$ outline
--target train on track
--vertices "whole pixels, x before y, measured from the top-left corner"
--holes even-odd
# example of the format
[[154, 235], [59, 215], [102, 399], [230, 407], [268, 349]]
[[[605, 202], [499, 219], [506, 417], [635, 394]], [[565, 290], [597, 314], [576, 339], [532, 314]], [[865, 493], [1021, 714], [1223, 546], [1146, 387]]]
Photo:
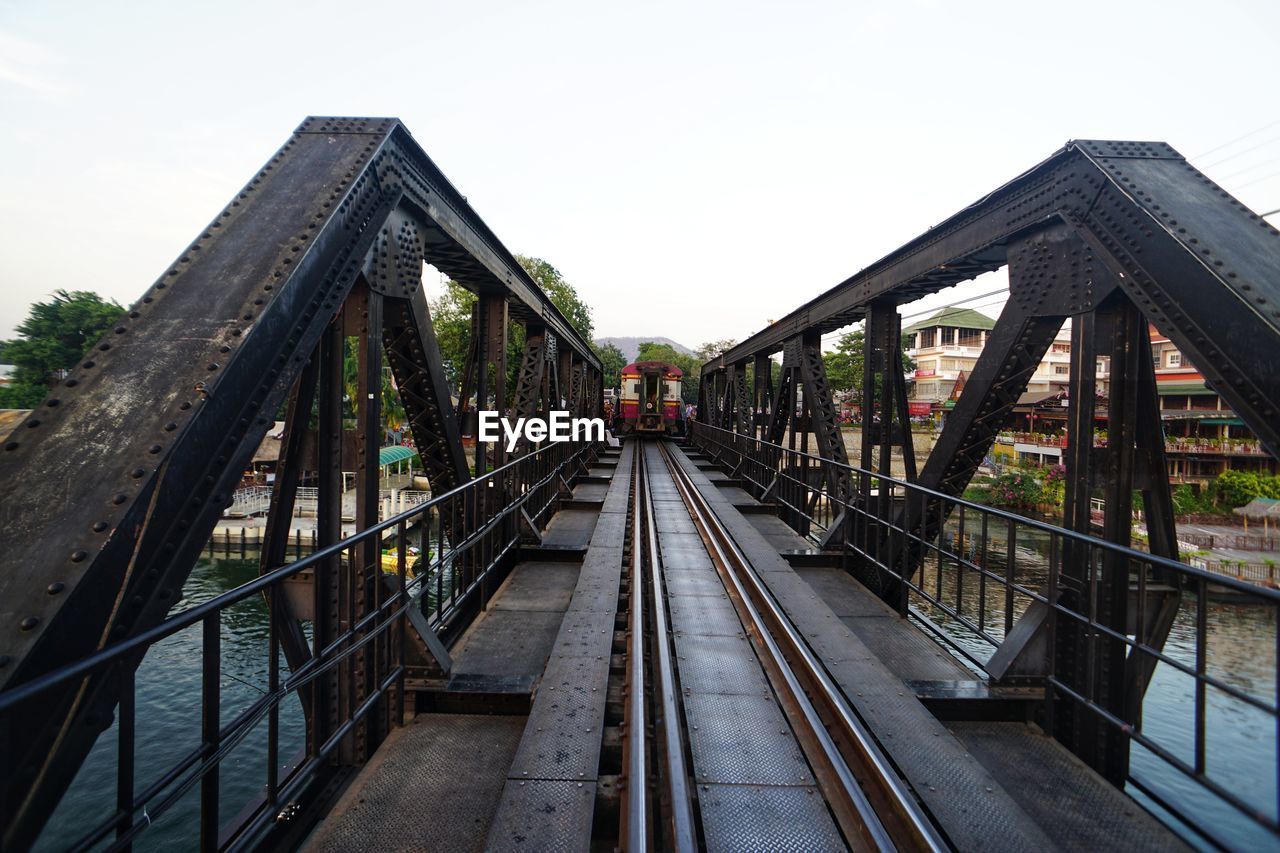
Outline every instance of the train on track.
[[642, 435], [681, 434], [683, 429], [681, 388], [683, 373], [680, 368], [671, 363], [656, 361], [638, 361], [627, 365], [621, 372], [621, 386], [615, 418], [615, 431], [619, 436], [633, 434]]

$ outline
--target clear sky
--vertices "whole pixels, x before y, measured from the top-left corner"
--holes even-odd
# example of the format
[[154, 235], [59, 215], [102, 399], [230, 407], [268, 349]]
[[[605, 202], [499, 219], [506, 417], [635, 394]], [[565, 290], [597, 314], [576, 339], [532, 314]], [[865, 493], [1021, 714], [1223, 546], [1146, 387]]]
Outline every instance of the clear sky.
[[[1280, 207], [1280, 1], [1036, 2], [648, 2], [325, 3], [0, 1], [0, 337], [8, 337], [31, 303], [60, 288], [92, 290], [131, 303], [308, 114], [398, 115], [509, 248], [551, 260], [593, 308], [599, 335], [665, 335], [691, 346], [710, 339], [743, 338], [1049, 155], [1071, 137], [1167, 140], [1259, 213]], [[933, 298], [940, 305], [992, 287], [983, 281]]]

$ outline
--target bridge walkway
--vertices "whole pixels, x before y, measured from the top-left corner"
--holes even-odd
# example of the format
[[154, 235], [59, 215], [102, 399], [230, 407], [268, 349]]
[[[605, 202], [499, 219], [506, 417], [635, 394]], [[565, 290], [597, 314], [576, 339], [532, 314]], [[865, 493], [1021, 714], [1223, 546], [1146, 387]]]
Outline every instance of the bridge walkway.
[[1018, 700], [1000, 702], [972, 672], [845, 571], [824, 565], [810, 543], [735, 485], [713, 463], [691, 448], [677, 455], [716, 509], [792, 622], [827, 665], [827, 669], [951, 841], [960, 850], [1059, 849], [1066, 840], [1078, 849], [1173, 850], [1185, 845], [1160, 822], [1028, 721], [989, 718], [1018, 713]]
[[[453, 645], [454, 670], [445, 686], [418, 685], [417, 716], [385, 742], [309, 840], [307, 850], [402, 849], [498, 850], [593, 849], [617, 825], [620, 708], [617, 694], [628, 588], [623, 569], [633, 458], [646, 455], [678, 678], [680, 707], [701, 845], [708, 849], [828, 849], [844, 846], [790, 721], [777, 700], [742, 622], [654, 445], [632, 441], [575, 485], [574, 497], [542, 533], [542, 545], [527, 549], [478, 619]], [[1027, 702], [998, 701], [975, 675], [747, 494], [691, 448], [670, 454], [696, 486], [770, 592], [950, 844], [960, 850], [1177, 849], [1181, 842], [1158, 821], [1018, 715]]]
[[[538, 686], [555, 678], [550, 666], [561, 661], [557, 643], [571, 609], [587, 606], [584, 579], [590, 570], [584, 558], [598, 530], [602, 540], [613, 538], [621, 561], [621, 529], [598, 524], [611, 491], [609, 481], [619, 453], [606, 453], [573, 488], [573, 496], [541, 533], [541, 545], [527, 548], [471, 626], [453, 643], [451, 675], [440, 684], [407, 683], [417, 713], [387, 738], [304, 845], [304, 850], [328, 853], [365, 849], [483, 851], [506, 783], [527, 728], [539, 729], [530, 716]], [[626, 477], [620, 479], [621, 497], [610, 502], [610, 515], [626, 512]], [[616, 607], [617, 581], [610, 595], [595, 598]], [[600, 621], [612, 627], [612, 614], [601, 610]], [[606, 565], [597, 555], [590, 566]]]

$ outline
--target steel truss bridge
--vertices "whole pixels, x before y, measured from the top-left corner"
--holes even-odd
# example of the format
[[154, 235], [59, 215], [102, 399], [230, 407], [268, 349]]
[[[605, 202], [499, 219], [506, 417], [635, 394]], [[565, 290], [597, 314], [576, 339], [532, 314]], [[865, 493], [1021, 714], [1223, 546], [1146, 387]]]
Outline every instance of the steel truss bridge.
[[[1180, 564], [1148, 330], [1152, 325], [1175, 342], [1273, 454], [1280, 450], [1280, 234], [1161, 143], [1079, 141], [703, 366], [698, 419], [682, 442], [481, 446], [468, 458], [476, 410], [595, 415], [603, 399], [600, 361], [396, 119], [309, 118], [8, 440], [0, 454], [3, 482], [23, 485], [0, 503], [0, 850], [24, 850], [48, 837], [49, 819], [104, 732], [114, 742], [116, 781], [105, 816], [74, 827], [72, 847], [128, 849], [166, 814], [190, 816], [189, 839], [202, 848], [641, 849], [1118, 849], [1275, 844], [1278, 826], [1276, 653], [1263, 662], [1270, 689], [1232, 681], [1216, 664], [1213, 596], [1229, 593], [1257, 609], [1264, 650], [1280, 644], [1280, 593]], [[900, 305], [1007, 265], [1011, 295], [927, 462], [917, 471], [900, 355]], [[961, 496], [1065, 320], [1073, 334], [1064, 520], [1056, 526], [969, 502]], [[286, 424], [256, 580], [201, 603], [177, 606], [186, 580], [255, 450], [282, 409]], [[137, 701], [137, 671], [148, 649], [185, 633], [199, 636], [199, 736], [157, 774], [139, 770], [148, 717]], [[383, 365], [391, 369], [433, 492], [425, 503], [379, 522], [378, 455]], [[863, 320], [866, 348], [859, 465], [850, 464], [821, 357], [821, 335]], [[446, 374], [420, 277], [427, 262], [476, 294], [465, 363], [455, 385]], [[248, 704], [227, 702], [223, 641], [240, 612], [266, 603], [270, 628], [262, 647], [260, 695]], [[1212, 745], [1235, 727], [1255, 736], [1267, 771], [1241, 779], [1214, 759]], [[300, 488], [316, 489], [316, 551], [288, 560], [289, 523]], [[1184, 684], [1181, 714], [1150, 731], [1152, 685], [1166, 678]], [[1093, 448], [1097, 357], [1111, 357], [1107, 445]], [[343, 537], [343, 471], [356, 471], [355, 535]], [[1129, 547], [1134, 493], [1146, 511], [1148, 550]], [[517, 381], [506, 378], [511, 325], [526, 330]], [[252, 797], [230, 800], [224, 782], [250, 774]], [[235, 757], [252, 740], [266, 758], [253, 768]], [[302, 718], [301, 743], [285, 743], [285, 716]], [[355, 393], [344, 390], [344, 362], [355, 353]], [[1105, 499], [1101, 529], [1090, 521], [1090, 498]]]

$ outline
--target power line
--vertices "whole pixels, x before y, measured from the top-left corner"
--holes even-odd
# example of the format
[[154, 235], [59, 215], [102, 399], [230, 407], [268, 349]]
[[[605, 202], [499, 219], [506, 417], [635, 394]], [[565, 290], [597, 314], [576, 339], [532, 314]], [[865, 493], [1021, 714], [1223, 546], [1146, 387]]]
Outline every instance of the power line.
[[1199, 159], [1221, 150], [1241, 141], [1271, 128], [1280, 124], [1280, 119], [1277, 120], [1219, 145], [1193, 157], [1190, 159]]
[[1245, 183], [1241, 184], [1236, 187], [1237, 190], [1246, 188], [1255, 184], [1280, 176], [1280, 172], [1274, 172], [1249, 181]]
[[1236, 158], [1279, 141], [1280, 137], [1274, 137], [1265, 141], [1241, 150], [1227, 157], [1212, 161], [1212, 162], [1198, 165], [1202, 169], [1219, 166]]
[[1263, 167], [1275, 166], [1275, 161], [1270, 159], [1264, 159], [1249, 166], [1226, 175], [1223, 175], [1217, 179], [1219, 183], [1225, 182], [1231, 179], [1251, 172]]
[[[905, 321], [919, 317], [930, 316], [949, 309], [997, 295], [1003, 295], [1008, 293], [1008, 287], [1002, 287], [988, 292], [965, 298], [943, 306], [937, 306], [901, 316], [901, 320]], [[820, 338], [824, 342], [842, 335], [842, 330], [833, 330]], [[998, 300], [990, 304], [997, 304]]]

